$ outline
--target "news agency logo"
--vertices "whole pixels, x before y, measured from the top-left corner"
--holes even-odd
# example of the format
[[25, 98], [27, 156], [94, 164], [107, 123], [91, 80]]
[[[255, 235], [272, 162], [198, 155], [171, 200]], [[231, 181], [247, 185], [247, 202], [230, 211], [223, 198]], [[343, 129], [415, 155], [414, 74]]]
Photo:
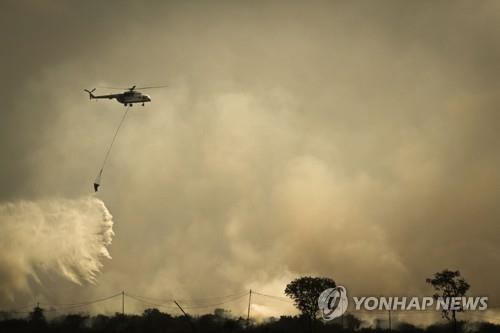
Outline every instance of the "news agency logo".
[[[366, 311], [425, 311], [429, 310], [444, 311], [484, 311], [488, 309], [488, 297], [478, 297], [471, 296], [467, 297], [463, 296], [459, 297], [440, 297], [436, 298], [427, 296], [425, 297], [386, 297], [382, 296], [378, 297], [364, 297], [351, 297], [354, 303], [355, 311], [365, 310]], [[346, 288], [342, 286], [336, 286], [338, 287], [325, 289], [318, 297], [318, 304], [323, 320], [328, 321], [340, 317], [346, 312], [348, 305], [348, 298]]]
[[346, 288], [342, 286], [338, 286], [334, 288], [329, 288], [323, 291], [318, 298], [318, 304], [323, 320], [328, 321], [334, 319], [341, 316], [347, 310], [348, 304], [348, 300]]

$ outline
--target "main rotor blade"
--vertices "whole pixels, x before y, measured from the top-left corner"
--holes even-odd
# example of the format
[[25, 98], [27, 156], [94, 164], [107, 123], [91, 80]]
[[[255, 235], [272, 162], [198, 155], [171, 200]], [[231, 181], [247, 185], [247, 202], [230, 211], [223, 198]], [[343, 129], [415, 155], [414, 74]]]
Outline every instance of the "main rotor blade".
[[148, 89], [161, 88], [168, 87], [168, 85], [165, 85], [161, 86], [155, 86], [139, 87], [135, 87], [135, 90], [139, 90], [139, 89], [141, 90]]
[[128, 87], [114, 87], [102, 86], [97, 87], [99, 88], [106, 89], [121, 90], [126, 90], [130, 88]]
[[168, 87], [168, 85], [164, 85], [160, 86], [152, 86], [138, 87], [134, 86], [130, 87], [116, 87], [102, 86], [97, 87], [99, 88], [105, 89], [122, 90], [141, 90], [148, 89], [163, 88]]

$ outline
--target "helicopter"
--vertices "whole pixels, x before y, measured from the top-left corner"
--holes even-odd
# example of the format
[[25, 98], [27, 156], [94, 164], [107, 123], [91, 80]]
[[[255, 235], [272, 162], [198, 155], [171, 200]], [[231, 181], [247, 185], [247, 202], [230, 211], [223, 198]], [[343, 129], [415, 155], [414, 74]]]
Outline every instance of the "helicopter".
[[151, 96], [144, 94], [137, 90], [138, 89], [144, 90], [145, 89], [162, 88], [167, 86], [158, 86], [142, 87], [138, 87], [135, 85], [129, 88], [124, 88], [104, 87], [102, 88], [111, 89], [125, 89], [125, 91], [121, 93], [116, 94], [100, 95], [94, 95], [93, 93], [97, 88], [93, 88], [92, 90], [84, 89], [84, 91], [88, 93], [90, 99], [116, 99], [117, 101], [125, 106], [129, 106], [132, 107], [134, 103], [141, 103], [143, 107], [146, 102], [151, 102]]

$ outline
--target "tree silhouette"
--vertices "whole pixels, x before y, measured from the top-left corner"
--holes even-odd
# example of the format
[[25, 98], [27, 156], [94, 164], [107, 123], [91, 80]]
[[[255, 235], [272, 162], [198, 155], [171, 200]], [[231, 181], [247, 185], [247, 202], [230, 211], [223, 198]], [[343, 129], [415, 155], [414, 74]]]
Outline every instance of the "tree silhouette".
[[343, 319], [344, 325], [344, 327], [348, 330], [354, 331], [359, 329], [362, 323], [362, 321], [358, 318], [351, 314], [345, 314]]
[[[427, 278], [426, 282], [432, 285], [436, 292], [433, 296], [436, 300], [442, 298], [446, 301], [448, 305], [451, 305], [451, 297], [463, 297], [471, 286], [461, 276], [459, 271], [453, 271], [446, 269], [442, 271], [435, 273], [432, 278]], [[457, 324], [456, 313], [463, 311], [461, 303], [457, 308], [443, 307], [442, 312], [443, 317], [450, 321], [453, 321], [454, 333], [457, 329]]]
[[41, 332], [45, 330], [47, 326], [47, 322], [44, 314], [44, 310], [38, 305], [37, 306], [33, 308], [33, 311], [29, 313], [28, 321], [33, 331]]
[[312, 331], [312, 324], [315, 320], [319, 309], [318, 306], [318, 297], [325, 289], [337, 287], [335, 281], [329, 278], [319, 277], [301, 277], [292, 281], [286, 286], [285, 293], [288, 296], [294, 301], [294, 305], [300, 310], [303, 316], [309, 320], [310, 327]]

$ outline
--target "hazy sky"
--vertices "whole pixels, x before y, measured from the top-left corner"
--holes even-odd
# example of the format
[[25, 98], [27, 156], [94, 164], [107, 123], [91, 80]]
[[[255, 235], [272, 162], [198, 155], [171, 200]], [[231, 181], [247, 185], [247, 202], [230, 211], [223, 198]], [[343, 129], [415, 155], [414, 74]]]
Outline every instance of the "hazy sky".
[[[459, 269], [472, 286], [471, 293], [490, 296], [490, 303], [500, 304], [500, 172], [500, 3], [496, 1], [113, 1], [2, 1], [0, 5], [0, 63], [2, 104], [0, 114], [0, 203], [79, 198], [91, 194], [93, 181], [125, 107], [114, 101], [91, 102], [81, 89], [107, 85], [121, 86], [169, 84], [168, 89], [148, 91], [153, 101], [145, 107], [134, 106], [120, 132], [103, 175], [102, 191], [97, 193], [113, 216], [115, 237], [96, 284], [66, 282], [47, 274], [42, 283], [20, 292], [4, 304], [20, 304], [37, 297], [63, 302], [104, 296], [122, 290], [153, 297], [205, 297], [235, 293], [252, 288], [279, 296], [290, 279], [302, 275], [329, 276], [355, 294], [430, 294], [425, 278], [444, 268]], [[0, 280], [8, 269], [0, 266]]]

